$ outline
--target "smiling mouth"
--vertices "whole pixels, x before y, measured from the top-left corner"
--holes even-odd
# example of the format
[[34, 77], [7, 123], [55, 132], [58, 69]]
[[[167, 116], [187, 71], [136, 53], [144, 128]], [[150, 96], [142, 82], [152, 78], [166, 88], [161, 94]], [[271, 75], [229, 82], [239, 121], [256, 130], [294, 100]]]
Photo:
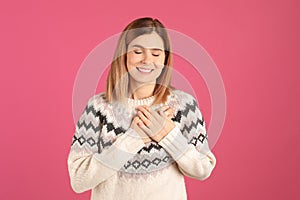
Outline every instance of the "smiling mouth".
[[141, 68], [137, 67], [137, 70], [143, 73], [150, 73], [155, 69], [149, 69]]

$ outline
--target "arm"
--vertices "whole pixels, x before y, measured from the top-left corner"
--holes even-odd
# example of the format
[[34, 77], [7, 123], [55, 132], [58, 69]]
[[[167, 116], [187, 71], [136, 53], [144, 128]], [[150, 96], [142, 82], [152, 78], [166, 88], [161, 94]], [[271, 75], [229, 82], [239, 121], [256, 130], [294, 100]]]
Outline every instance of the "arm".
[[168, 133], [159, 143], [166, 151], [168, 151], [177, 163], [179, 170], [185, 175], [199, 180], [203, 180], [209, 177], [216, 164], [216, 159], [214, 155], [210, 150], [208, 144], [207, 137], [204, 120], [195, 100], [193, 99], [192, 103], [188, 105], [182, 113], [182, 126], [181, 130], [177, 126]]
[[106, 180], [113, 175], [144, 146], [144, 142], [138, 134], [134, 130], [130, 128], [124, 133], [120, 134], [110, 146], [105, 148], [100, 152], [98, 145], [98, 142], [100, 134], [100, 120], [98, 116], [96, 107], [94, 103], [95, 100], [92, 96], [89, 101], [76, 126], [76, 130], [74, 136], [73, 141], [68, 158], [68, 169], [72, 188], [75, 192], [80, 193], [93, 188]]

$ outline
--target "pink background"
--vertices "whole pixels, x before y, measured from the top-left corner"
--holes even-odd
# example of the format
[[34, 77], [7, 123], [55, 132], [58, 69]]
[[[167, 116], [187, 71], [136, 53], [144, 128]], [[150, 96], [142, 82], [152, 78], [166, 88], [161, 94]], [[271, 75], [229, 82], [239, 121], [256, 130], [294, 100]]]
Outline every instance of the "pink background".
[[[218, 67], [223, 78], [227, 95], [227, 115], [223, 131], [213, 150], [217, 158], [217, 165], [211, 177], [203, 182], [186, 177], [189, 200], [204, 199], [299, 199], [300, 174], [299, 147], [300, 122], [296, 121], [299, 109], [299, 71], [300, 22], [299, 1], [294, 0], [278, 1], [232, 1], [185, 1], [181, 3], [170, 1], [131, 1], [102, 3], [98, 1], [32, 1], [1, 1], [0, 12], [1, 30], [0, 34], [1, 64], [0, 83], [1, 91], [1, 136], [0, 199], [62, 200], [81, 199], [89, 199], [89, 192], [75, 195], [70, 186], [66, 161], [74, 130], [72, 110], [72, 92], [75, 77], [80, 65], [92, 49], [102, 41], [114, 34], [118, 33], [132, 20], [139, 17], [149, 16], [160, 19], [168, 28], [180, 31], [192, 37], [206, 49]], [[195, 80], [191, 83], [199, 89], [198, 97], [204, 116], [209, 119], [211, 112], [209, 95], [202, 81], [200, 86]], [[184, 60], [175, 57], [176, 66], [186, 67], [187, 75], [191, 69], [184, 65]], [[103, 91], [105, 81], [102, 77], [97, 91]]]

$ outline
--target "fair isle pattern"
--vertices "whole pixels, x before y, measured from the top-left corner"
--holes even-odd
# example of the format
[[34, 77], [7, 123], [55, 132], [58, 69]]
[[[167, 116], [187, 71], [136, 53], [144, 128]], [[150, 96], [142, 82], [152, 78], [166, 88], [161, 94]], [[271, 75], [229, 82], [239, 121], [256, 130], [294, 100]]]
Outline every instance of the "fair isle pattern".
[[[84, 148], [89, 150], [94, 153], [101, 153], [106, 148], [112, 145], [118, 135], [124, 133], [129, 128], [132, 117], [135, 113], [131, 110], [123, 110], [119, 108], [117, 113], [113, 105], [106, 102], [104, 93], [100, 93], [91, 98], [76, 126], [76, 131], [74, 137], [73, 136], [72, 148]], [[172, 119], [174, 122], [180, 129], [182, 133], [187, 139], [188, 143], [192, 144], [200, 150], [202, 145], [207, 141], [207, 135], [205, 129], [205, 123], [197, 104], [196, 100], [190, 95], [179, 90], [174, 90], [169, 96], [166, 104], [176, 109], [176, 115]], [[134, 157], [127, 161], [120, 170], [120, 172], [138, 174], [142, 174], [157, 171], [171, 165], [174, 161], [170, 154], [155, 141], [146, 144]], [[115, 119], [123, 119], [123, 123], [118, 123]]]

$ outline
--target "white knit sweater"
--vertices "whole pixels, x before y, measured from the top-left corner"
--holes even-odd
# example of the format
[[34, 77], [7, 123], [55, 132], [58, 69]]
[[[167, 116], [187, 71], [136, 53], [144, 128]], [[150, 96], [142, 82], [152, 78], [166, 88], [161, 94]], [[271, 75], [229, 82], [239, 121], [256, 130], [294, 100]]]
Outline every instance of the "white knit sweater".
[[[184, 175], [200, 180], [208, 178], [216, 164], [216, 158], [210, 150], [208, 144], [204, 120], [194, 97], [180, 90], [173, 90], [169, 96], [165, 104], [175, 108], [175, 117], [172, 119], [176, 125], [174, 129], [158, 143], [154, 141], [145, 144], [138, 134], [130, 128], [131, 120], [136, 114], [135, 108], [140, 105], [152, 105], [154, 97], [138, 100], [129, 99], [126, 108], [120, 104], [109, 104], [105, 99], [104, 93], [97, 94], [90, 98], [87, 105], [76, 126], [76, 130], [74, 136], [68, 159], [68, 168], [72, 187], [75, 192], [80, 193], [92, 189], [91, 200], [173, 200], [186, 200], [187, 196], [184, 179]], [[162, 105], [155, 105], [156, 108]]]

